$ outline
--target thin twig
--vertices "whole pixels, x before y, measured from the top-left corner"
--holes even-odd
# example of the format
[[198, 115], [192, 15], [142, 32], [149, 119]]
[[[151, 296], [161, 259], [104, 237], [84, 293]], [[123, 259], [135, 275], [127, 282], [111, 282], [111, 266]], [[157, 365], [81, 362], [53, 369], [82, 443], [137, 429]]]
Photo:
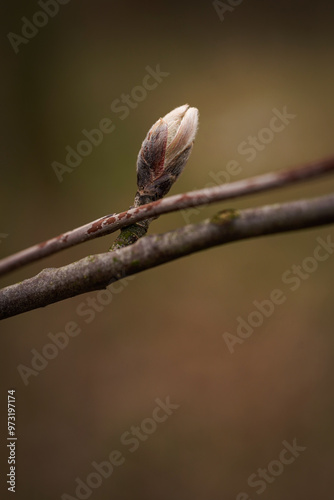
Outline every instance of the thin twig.
[[207, 248], [243, 239], [318, 226], [334, 223], [334, 194], [319, 198], [292, 202], [239, 211], [226, 210], [201, 223], [189, 225], [161, 235], [155, 235], [142, 238], [133, 245], [111, 252], [90, 256], [64, 267], [47, 269], [32, 278], [0, 290], [0, 318], [3, 319], [87, 292], [105, 288], [111, 283], [125, 277]]
[[125, 226], [153, 217], [171, 212], [202, 205], [207, 205], [221, 201], [249, 195], [274, 189], [315, 178], [334, 172], [334, 157], [295, 168], [271, 173], [210, 188], [206, 188], [182, 194], [172, 196], [116, 214], [107, 215], [94, 221], [26, 249], [0, 260], [0, 276], [25, 265], [65, 249], [86, 241], [109, 234]]

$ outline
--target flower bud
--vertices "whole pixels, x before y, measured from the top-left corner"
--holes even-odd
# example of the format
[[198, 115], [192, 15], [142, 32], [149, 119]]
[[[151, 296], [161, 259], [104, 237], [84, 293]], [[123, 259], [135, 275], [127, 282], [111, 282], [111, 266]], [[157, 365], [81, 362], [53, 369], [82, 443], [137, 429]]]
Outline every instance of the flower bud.
[[183, 170], [190, 154], [198, 127], [198, 110], [187, 105], [183, 105], [175, 109], [158, 120], [151, 128], [142, 144], [137, 161], [137, 181], [138, 189], [135, 200], [135, 207], [161, 198], [165, 196]]

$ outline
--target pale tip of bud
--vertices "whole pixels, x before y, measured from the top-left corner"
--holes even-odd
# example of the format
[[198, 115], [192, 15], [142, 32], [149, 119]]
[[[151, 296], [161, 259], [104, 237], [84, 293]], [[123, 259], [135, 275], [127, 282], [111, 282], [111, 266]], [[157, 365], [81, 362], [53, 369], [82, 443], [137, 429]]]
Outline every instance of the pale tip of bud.
[[[174, 112], [178, 112], [178, 116], [179, 116], [177, 125], [175, 130], [175, 118], [172, 116], [172, 127], [169, 126], [169, 122], [164, 116], [163, 120], [167, 122], [168, 128], [167, 148], [166, 155], [166, 161], [168, 161], [174, 156], [178, 154], [181, 150], [185, 150], [193, 144], [198, 128], [198, 115], [199, 117], [198, 109], [193, 107], [189, 107], [189, 105], [184, 105], [174, 110]], [[170, 114], [168, 115], [173, 115], [173, 110]]]

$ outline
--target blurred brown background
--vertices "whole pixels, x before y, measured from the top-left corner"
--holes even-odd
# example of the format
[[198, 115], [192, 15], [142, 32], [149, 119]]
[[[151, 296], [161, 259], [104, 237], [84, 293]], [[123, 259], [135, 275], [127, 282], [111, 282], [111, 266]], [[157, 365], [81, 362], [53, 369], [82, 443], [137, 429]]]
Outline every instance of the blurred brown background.
[[[9, 388], [16, 388], [17, 426], [17, 499], [38, 500], [67, 498], [182, 499], [297, 499], [333, 499], [333, 381], [333, 288], [334, 254], [301, 280], [296, 291], [282, 281], [282, 275], [312, 255], [319, 238], [334, 237], [334, 228], [330, 227], [248, 241], [212, 250], [142, 273], [113, 295], [111, 302], [88, 316], [78, 314], [96, 294], [88, 294], [7, 320], [1, 323], [2, 419], [6, 417], [6, 393]], [[2, 257], [111, 212], [124, 210], [132, 203], [135, 190], [135, 159], [143, 138], [154, 121], [175, 107], [187, 103], [200, 109], [200, 128], [190, 161], [171, 194], [203, 187], [232, 160], [240, 162], [241, 172], [231, 181], [333, 155], [334, 7], [330, 1], [244, 1], [219, 14], [211, 2], [109, 2], [105, 0], [68, 2], [26, 43], [20, 43], [16, 54], [7, 36], [9, 32], [21, 35], [24, 15], [29, 21], [41, 8], [36, 1], [15, 1], [1, 5], [2, 104], [1, 127], [1, 197], [0, 252]], [[193, 223], [226, 207], [246, 207], [328, 193], [334, 188], [334, 180], [329, 178], [300, 186], [205, 208], [188, 216]], [[103, 118], [110, 118], [116, 128], [76, 168], [59, 182], [51, 165], [55, 161], [65, 163], [66, 146], [76, 147], [83, 138], [82, 129], [95, 129]], [[264, 301], [278, 287], [287, 299], [230, 354], [222, 335], [226, 332], [236, 334], [238, 316], [246, 319], [255, 308], [253, 301]], [[113, 235], [77, 247], [16, 272], [1, 281], [4, 286], [32, 276], [45, 267], [55, 267], [109, 248]], [[48, 334], [62, 333], [69, 322], [76, 322], [80, 330], [46, 367], [23, 382], [17, 366], [31, 367], [33, 348], [40, 353], [50, 341]], [[151, 416], [158, 398], [180, 405], [133, 453], [121, 441], [121, 435]], [[269, 125], [274, 108], [285, 108], [296, 117], [248, 162], [239, 145]], [[148, 67], [158, 67], [168, 75], [121, 119], [121, 113], [110, 110], [113, 102], [142, 84]], [[92, 463], [105, 461], [112, 450], [119, 450], [125, 460], [99, 487], [76, 496], [76, 477], [84, 481], [95, 471]], [[178, 213], [162, 217], [151, 225], [149, 233], [166, 231], [185, 224], [185, 217]], [[286, 442], [294, 443], [307, 448], [282, 470], [276, 461]], [[263, 492], [247, 483], [249, 476], [271, 464], [272, 473]], [[4, 438], [2, 470], [8, 472]], [[3, 499], [9, 493], [2, 477]]]

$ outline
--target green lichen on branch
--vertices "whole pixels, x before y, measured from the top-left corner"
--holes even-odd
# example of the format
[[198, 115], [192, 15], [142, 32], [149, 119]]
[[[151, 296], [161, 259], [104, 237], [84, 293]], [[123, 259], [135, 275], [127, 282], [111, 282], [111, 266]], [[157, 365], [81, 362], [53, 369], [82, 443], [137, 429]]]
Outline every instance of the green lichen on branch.
[[238, 217], [239, 217], [239, 211], [231, 208], [232, 209], [225, 209], [215, 214], [210, 220], [211, 223], [220, 225], [229, 223]]
[[138, 223], [132, 224], [121, 229], [120, 233], [108, 251], [114, 251], [121, 248], [134, 244], [135, 242], [146, 234], [149, 226], [149, 221], [148, 220]]

